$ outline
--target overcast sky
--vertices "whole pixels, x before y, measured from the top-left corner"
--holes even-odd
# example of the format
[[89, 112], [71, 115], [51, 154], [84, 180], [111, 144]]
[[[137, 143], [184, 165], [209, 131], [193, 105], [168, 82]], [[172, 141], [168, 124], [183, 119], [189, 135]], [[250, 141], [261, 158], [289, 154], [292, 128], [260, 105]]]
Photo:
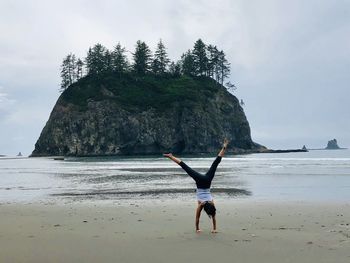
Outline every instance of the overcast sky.
[[30, 154], [40, 134], [59, 95], [59, 68], [64, 56], [71, 52], [84, 58], [88, 48], [98, 42], [110, 49], [119, 41], [129, 50], [133, 50], [137, 40], [144, 40], [153, 50], [160, 37], [166, 45], [171, 59], [178, 59], [182, 53], [193, 46], [194, 41], [201, 37], [204, 42], [216, 45], [225, 51], [231, 64], [231, 81], [239, 87], [235, 95], [246, 102], [244, 108], [250, 124], [253, 140], [270, 148], [300, 148], [305, 144], [309, 147], [324, 147], [328, 140], [337, 138], [340, 146], [350, 147], [350, 0], [297, 0], [291, 1], [263, 0], [182, 0], [172, 1], [160, 0], [136, 1], [131, 0], [97, 1], [0, 0], [0, 154], [14, 155], [21, 151], [26, 155]]

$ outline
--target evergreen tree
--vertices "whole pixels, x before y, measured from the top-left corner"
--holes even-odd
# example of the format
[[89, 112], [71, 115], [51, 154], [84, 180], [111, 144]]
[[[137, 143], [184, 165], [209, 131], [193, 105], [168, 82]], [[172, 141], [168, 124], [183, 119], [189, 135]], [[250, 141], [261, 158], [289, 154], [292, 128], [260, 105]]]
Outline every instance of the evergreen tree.
[[152, 59], [151, 68], [152, 73], [159, 75], [161, 71], [161, 68], [160, 61], [156, 59], [154, 59], [153, 61]]
[[[216, 80], [217, 83], [223, 85], [225, 81], [230, 75], [230, 64], [227, 60], [224, 52], [213, 45], [206, 45], [200, 38], [195, 42], [193, 50], [189, 50], [182, 54], [180, 61], [170, 63], [165, 46], [161, 39], [158, 43], [154, 55], [154, 59], [152, 59], [152, 53], [145, 42], [138, 40], [133, 54], [133, 62], [131, 66], [128, 61], [125, 48], [119, 43], [115, 46], [112, 52], [100, 44], [97, 44], [89, 48], [87, 55], [84, 62], [71, 53], [64, 58], [61, 67], [61, 87], [62, 91], [78, 80], [83, 77], [85, 68], [85, 74], [92, 75], [98, 75], [104, 72], [117, 72], [121, 74], [131, 69], [135, 74], [144, 75], [151, 71], [157, 75], [161, 75], [167, 72], [174, 77], [178, 77], [182, 74], [192, 76], [207, 76]], [[225, 85], [229, 91], [234, 91], [236, 87], [228, 81]]]
[[74, 54], [71, 53], [65, 57], [61, 65], [61, 74], [60, 74], [62, 79], [61, 82], [61, 89], [62, 91], [69, 87], [71, 84], [75, 82], [77, 78], [76, 75], [75, 71], [76, 63], [76, 58]]
[[200, 75], [201, 76], [205, 75], [207, 71], [207, 67], [208, 59], [206, 51], [206, 46], [202, 40], [200, 39], [199, 39], [195, 42], [194, 47], [192, 52], [193, 54], [195, 67], [196, 71], [196, 75]]
[[218, 62], [219, 52], [216, 46], [210, 45], [209, 44], [207, 48], [208, 54], [207, 72], [208, 77], [214, 78], [215, 70], [215, 69], [217, 66]]
[[75, 82], [76, 82], [77, 78], [76, 71], [76, 61], [77, 63], [76, 56], [73, 54], [71, 54], [70, 57], [70, 62], [69, 66], [70, 64], [69, 71], [71, 76], [72, 76], [71, 80], [71, 84]]
[[174, 63], [176, 62], [171, 62], [169, 66], [169, 72], [172, 76], [177, 77], [181, 76], [181, 65], [179, 61], [178, 62]]
[[113, 70], [119, 73], [123, 73], [127, 71], [129, 66], [129, 63], [126, 54], [126, 50], [124, 47], [123, 48], [119, 42], [115, 47], [113, 52], [112, 54], [112, 58]]
[[161, 70], [160, 69], [160, 64], [158, 60], [153, 60], [151, 65], [151, 69], [152, 73], [159, 75]]
[[76, 64], [76, 72], [77, 80], [78, 80], [83, 77], [83, 68], [84, 64], [82, 60], [79, 58], [78, 57]]
[[113, 70], [112, 51], [111, 53], [109, 50], [106, 50], [104, 54], [104, 60], [105, 66], [103, 70], [105, 71], [112, 72]]
[[138, 74], [143, 75], [150, 71], [152, 54], [151, 55], [151, 51], [145, 42], [138, 40], [136, 44], [135, 53], [133, 53], [133, 57], [134, 61], [133, 66], [133, 71], [137, 73]]
[[217, 72], [218, 72], [217, 80], [222, 86], [223, 84], [225, 79], [229, 76], [230, 72], [230, 64], [227, 60], [224, 52], [221, 50], [219, 53], [218, 60]]
[[157, 45], [157, 48], [154, 54], [154, 59], [152, 63], [152, 69], [153, 73], [158, 74], [163, 74], [166, 72], [168, 65], [170, 61], [167, 54], [166, 49], [162, 41], [163, 40], [160, 40]]
[[90, 47], [85, 61], [86, 61], [87, 74], [97, 75], [107, 70], [108, 69], [109, 61], [110, 56], [109, 53], [105, 47], [98, 43], [92, 48]]
[[60, 72], [61, 80], [61, 91], [65, 90], [71, 83], [71, 76], [69, 74], [69, 63], [68, 56], [64, 58], [62, 63], [61, 66], [61, 74]]
[[93, 48], [89, 47], [86, 58], [85, 59], [86, 70], [88, 75], [91, 74], [93, 74], [94, 70], [93, 61], [94, 60], [93, 57], [92, 49]]
[[192, 50], [189, 50], [181, 56], [181, 60], [182, 74], [183, 74], [187, 75], [192, 76], [196, 75], [196, 71], [194, 57], [191, 51]]

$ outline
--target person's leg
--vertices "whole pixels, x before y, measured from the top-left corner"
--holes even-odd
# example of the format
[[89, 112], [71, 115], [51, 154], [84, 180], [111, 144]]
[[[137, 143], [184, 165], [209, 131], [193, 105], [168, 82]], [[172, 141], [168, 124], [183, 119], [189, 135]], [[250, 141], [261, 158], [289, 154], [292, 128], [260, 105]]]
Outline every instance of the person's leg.
[[198, 206], [196, 210], [196, 217], [195, 221], [196, 231], [198, 233], [202, 232], [201, 231], [199, 227], [199, 221], [202, 209], [203, 209], [203, 207], [202, 203], [198, 201]]
[[219, 163], [220, 163], [222, 158], [221, 156], [217, 156], [213, 163], [212, 164], [206, 175], [210, 177], [211, 178], [213, 178], [215, 174], [215, 172]]
[[221, 161], [222, 157], [224, 156], [228, 143], [229, 143], [227, 139], [225, 138], [222, 149], [220, 151], [218, 155], [212, 164], [206, 175], [212, 179], [213, 179], [216, 170], [218, 165]]
[[177, 158], [170, 153], [168, 154], [163, 154], [163, 156], [167, 157], [172, 160], [178, 164], [185, 170], [187, 174], [195, 180], [195, 181], [200, 180], [205, 176], [197, 172], [191, 168], [181, 160], [178, 158]]
[[201, 179], [200, 178], [204, 176], [200, 174], [191, 168], [185, 163], [182, 160], [179, 164], [186, 172], [187, 174], [195, 180]]

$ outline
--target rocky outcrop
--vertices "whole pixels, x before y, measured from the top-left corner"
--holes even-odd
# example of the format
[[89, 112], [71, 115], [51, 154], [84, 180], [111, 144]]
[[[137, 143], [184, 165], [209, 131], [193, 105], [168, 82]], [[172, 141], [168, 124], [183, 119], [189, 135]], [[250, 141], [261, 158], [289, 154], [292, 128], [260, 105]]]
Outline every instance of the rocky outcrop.
[[[194, 90], [189, 100], [172, 95], [174, 99], [168, 100], [166, 105], [159, 108], [159, 104], [165, 101], [157, 101], [155, 105], [149, 104], [152, 98], [143, 97], [148, 106], [135, 104], [123, 104], [123, 96], [113, 84], [107, 85], [94, 84], [92, 88], [96, 94], [87, 98], [77, 100], [76, 96], [84, 91], [84, 83], [80, 83], [80, 86], [72, 86], [61, 95], [53, 109], [49, 119], [41, 133], [31, 156], [47, 156], [68, 155], [81, 156], [114, 155], [159, 154], [163, 152], [186, 153], [216, 153], [221, 145], [223, 138], [227, 137], [231, 142], [229, 152], [253, 152], [262, 151], [267, 148], [252, 142], [249, 125], [243, 110], [236, 97], [227, 92], [225, 88], [214, 83], [210, 84], [211, 88], [204, 90]], [[181, 81], [185, 87], [198, 84], [195, 79]], [[69, 89], [77, 89], [73, 99], [65, 93], [69, 93]], [[159, 93], [159, 98], [166, 97], [167, 93], [165, 87], [163, 93]], [[147, 87], [147, 83], [140, 81], [138, 85]], [[124, 81], [124, 86], [128, 86], [128, 81]], [[169, 80], [166, 85], [172, 85]]]
[[271, 149], [264, 149], [257, 152], [262, 153], [284, 153], [301, 152], [308, 152], [308, 150], [306, 149], [285, 149], [283, 150], [279, 149], [275, 150]]
[[340, 149], [339, 145], [338, 147], [337, 140], [335, 139], [328, 141], [327, 146], [325, 149]]

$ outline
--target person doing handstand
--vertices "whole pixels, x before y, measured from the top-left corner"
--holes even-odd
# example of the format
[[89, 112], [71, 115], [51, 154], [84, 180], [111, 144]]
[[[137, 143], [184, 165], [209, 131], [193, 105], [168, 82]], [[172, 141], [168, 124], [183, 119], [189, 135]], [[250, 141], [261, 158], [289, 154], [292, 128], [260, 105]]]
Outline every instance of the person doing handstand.
[[217, 167], [225, 153], [228, 143], [228, 139], [224, 139], [223, 147], [214, 161], [206, 174], [202, 174], [194, 170], [178, 158], [172, 155], [172, 153], [162, 154], [167, 157], [181, 166], [185, 170], [187, 174], [195, 180], [197, 188], [196, 192], [198, 204], [196, 211], [196, 217], [195, 222], [196, 232], [200, 233], [201, 231], [199, 227], [199, 221], [202, 209], [204, 209], [208, 215], [212, 220], [213, 228], [211, 232], [213, 233], [217, 233], [216, 216], [216, 210], [212, 196], [210, 192], [211, 183], [215, 175], [215, 170], [216, 172]]

